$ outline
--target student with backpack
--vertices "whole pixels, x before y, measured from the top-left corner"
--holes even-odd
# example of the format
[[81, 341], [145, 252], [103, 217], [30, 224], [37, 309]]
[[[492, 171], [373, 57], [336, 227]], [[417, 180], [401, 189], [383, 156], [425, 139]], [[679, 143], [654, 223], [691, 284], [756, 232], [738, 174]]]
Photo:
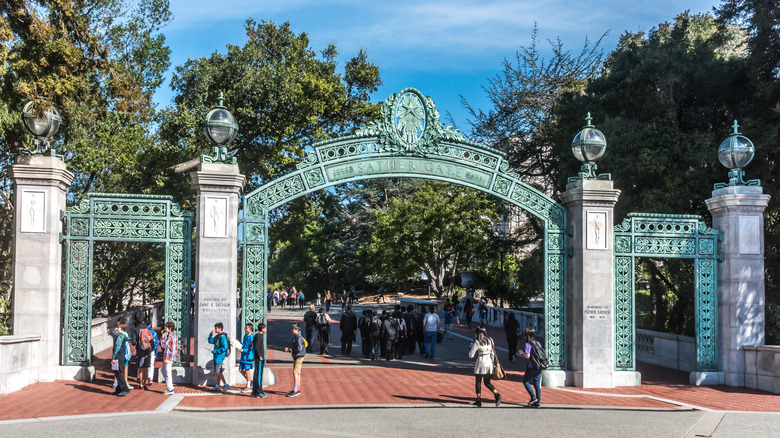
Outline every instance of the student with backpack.
[[287, 393], [287, 397], [294, 397], [300, 395], [301, 375], [302, 365], [305, 355], [305, 344], [304, 339], [300, 334], [300, 325], [297, 323], [292, 323], [292, 331], [293, 337], [290, 347], [285, 347], [285, 352], [290, 352], [293, 360], [294, 389]]
[[117, 386], [114, 394], [121, 397], [129, 394], [129, 389], [125, 374], [126, 365], [131, 356], [129, 342], [129, 338], [126, 333], [127, 323], [124, 317], [120, 317], [117, 322], [117, 335], [114, 344], [111, 364], [114, 375], [117, 382]]
[[[223, 332], [223, 324], [219, 322], [214, 325], [214, 329], [210, 333], [208, 339], [208, 343], [215, 345], [212, 350], [214, 367], [214, 371], [217, 376], [217, 381], [215, 385], [211, 390], [214, 391], [228, 392], [229, 387], [224, 376], [224, 370], [223, 363], [226, 357], [229, 356], [231, 349], [230, 340], [227, 334]], [[219, 384], [223, 381], [223, 385]]]
[[254, 335], [253, 332], [253, 324], [249, 323], [245, 325], [245, 334], [243, 338], [239, 366], [239, 371], [246, 381], [245, 388], [240, 392], [245, 393], [250, 392], [251, 388], [253, 363], [254, 359], [254, 351], [252, 348]]
[[[532, 407], [540, 407], [541, 394], [540, 390], [541, 384], [541, 376], [542, 370], [546, 369], [548, 365], [548, 360], [544, 349], [535, 337], [535, 332], [532, 328], [528, 328], [525, 332], [526, 343], [523, 350], [517, 351], [528, 359], [527, 367], [523, 379], [523, 383], [531, 398], [527, 406]], [[534, 388], [536, 393], [534, 395]]]
[[329, 354], [328, 350], [328, 346], [330, 339], [330, 325], [331, 319], [327, 313], [326, 313], [324, 308], [319, 308], [319, 314], [317, 318], [317, 326], [319, 338], [320, 346], [320, 355], [325, 354]]
[[371, 318], [369, 322], [369, 332], [371, 349], [371, 353], [370, 360], [375, 360], [380, 355], [381, 349], [381, 322], [378, 315], [378, 313], [375, 309], [372, 313]]
[[149, 369], [154, 366], [152, 361], [153, 353], [153, 349], [155, 346], [155, 336], [154, 332], [149, 325], [149, 317], [145, 314], [139, 312], [136, 316], [136, 327], [132, 334], [130, 342], [136, 348], [136, 356], [138, 370], [139, 390], [144, 391], [147, 387], [149, 383]]
[[161, 344], [164, 350], [163, 359], [163, 364], [161, 369], [166, 385], [166, 390], [162, 395], [169, 395], [174, 394], [174, 387], [172, 377], [172, 366], [176, 358], [178, 347], [178, 340], [175, 331], [175, 323], [172, 321], [167, 321], [164, 327], [163, 340]]

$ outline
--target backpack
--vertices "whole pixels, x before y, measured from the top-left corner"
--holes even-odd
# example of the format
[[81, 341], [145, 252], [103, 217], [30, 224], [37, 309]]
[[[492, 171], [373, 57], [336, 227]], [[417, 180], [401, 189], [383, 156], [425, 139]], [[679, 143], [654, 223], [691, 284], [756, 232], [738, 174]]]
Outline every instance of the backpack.
[[327, 326], [328, 324], [327, 318], [325, 313], [321, 313], [323, 314], [318, 315], [317, 320], [317, 326], [321, 328]]
[[122, 344], [122, 345], [120, 349], [120, 353], [123, 354], [124, 357], [126, 361], [129, 361], [131, 357], [131, 352], [129, 346], [129, 338], [127, 334], [125, 333], [120, 333], [119, 336], [123, 337]]
[[391, 340], [396, 340], [398, 337], [398, 329], [399, 331], [398, 322], [393, 318], [387, 318], [385, 325], [385, 331], [386, 339]]
[[537, 341], [532, 344], [532, 349], [530, 355], [530, 361], [533, 366], [534, 367], [541, 370], [546, 370], [549, 365], [548, 357], [544, 349]]
[[149, 327], [147, 327], [151, 330], [153, 339], [153, 352], [156, 356], [156, 354], [159, 350], [160, 345], [159, 338], [155, 330], [154, 330]]
[[380, 321], [378, 317], [372, 317], [369, 324], [370, 332], [378, 332], [381, 330], [381, 326]]
[[230, 356], [233, 349], [230, 338], [227, 334], [223, 332], [222, 334], [224, 335], [226, 344], [226, 350], [225, 357], [229, 357]]
[[146, 351], [151, 351], [154, 344], [154, 338], [150, 329], [147, 327], [139, 330], [139, 339], [140, 349]]

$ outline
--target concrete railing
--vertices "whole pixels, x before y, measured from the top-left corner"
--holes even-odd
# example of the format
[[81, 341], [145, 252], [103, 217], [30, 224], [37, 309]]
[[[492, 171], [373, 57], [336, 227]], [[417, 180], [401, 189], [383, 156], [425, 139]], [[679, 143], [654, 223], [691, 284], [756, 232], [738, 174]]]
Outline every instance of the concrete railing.
[[116, 323], [120, 317], [125, 317], [128, 323], [128, 332], [135, 327], [134, 316], [136, 312], [144, 310], [151, 312], [151, 322], [153, 327], [160, 327], [163, 323], [162, 319], [164, 315], [164, 301], [160, 300], [144, 307], [138, 307], [104, 317], [92, 319], [92, 325], [91, 342], [93, 354], [113, 347], [112, 331], [116, 327]]
[[[487, 320], [487, 324], [496, 327], [504, 327], [504, 323], [509, 314], [513, 314], [519, 323], [519, 328], [521, 332], [528, 328], [532, 328], [536, 331], [537, 337], [544, 338], [544, 323], [545, 319], [544, 315], [531, 312], [488, 306]], [[478, 321], [478, 311], [475, 307], [474, 321]]]
[[745, 365], [745, 386], [751, 388], [757, 389], [780, 394], [780, 346], [772, 345], [765, 345], [763, 346], [743, 346]]
[[0, 336], [0, 394], [7, 394], [21, 389], [31, 383], [38, 381], [38, 372], [40, 364], [38, 357], [39, 353], [39, 344], [41, 337], [40, 335], [9, 335], [5, 336]]
[[696, 358], [695, 338], [686, 336], [665, 333], [640, 329], [636, 329], [636, 355], [637, 361], [653, 364], [681, 371], [689, 372], [695, 370]]

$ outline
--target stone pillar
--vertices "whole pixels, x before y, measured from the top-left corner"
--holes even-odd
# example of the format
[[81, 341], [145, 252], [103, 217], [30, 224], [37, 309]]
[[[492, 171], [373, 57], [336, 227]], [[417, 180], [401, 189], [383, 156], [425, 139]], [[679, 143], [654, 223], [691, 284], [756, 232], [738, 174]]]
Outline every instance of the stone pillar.
[[[201, 163], [197, 171], [190, 173], [197, 191], [195, 280], [196, 284], [195, 323], [195, 369], [193, 373], [193, 385], [212, 385], [216, 383], [213, 367], [212, 345], [206, 341], [216, 322], [221, 322], [231, 340], [236, 339], [238, 250], [238, 197], [245, 183], [245, 177], [239, 173], [238, 166], [233, 164]], [[236, 379], [235, 350], [231, 350], [231, 356], [224, 361], [225, 376], [229, 384], [234, 384]]]
[[721, 249], [725, 259], [718, 266], [718, 297], [719, 369], [723, 372], [721, 384], [733, 386], [745, 386], [744, 345], [764, 345], [765, 339], [764, 233], [764, 212], [771, 196], [764, 194], [761, 186], [730, 186], [712, 191], [712, 198], [705, 201], [713, 217], [713, 227], [723, 234]]
[[72, 377], [60, 369], [61, 358], [62, 258], [62, 246], [58, 238], [63, 229], [60, 214], [66, 207], [66, 192], [74, 176], [66, 168], [65, 163], [56, 157], [20, 155], [11, 169], [11, 175], [15, 185], [14, 238], [13, 335], [40, 335], [39, 347], [34, 349], [38, 356], [34, 362], [38, 367], [37, 372], [31, 372], [31, 381], [51, 381], [63, 378], [78, 378], [81, 373], [77, 369]]
[[567, 191], [560, 196], [567, 211], [567, 228], [573, 233], [569, 239], [571, 255], [567, 265], [567, 347], [568, 365], [574, 385], [580, 387], [606, 387], [639, 385], [639, 374], [635, 372], [615, 371], [614, 285], [613, 210], [621, 192], [613, 188], [613, 182], [608, 180], [579, 179], [567, 185]]

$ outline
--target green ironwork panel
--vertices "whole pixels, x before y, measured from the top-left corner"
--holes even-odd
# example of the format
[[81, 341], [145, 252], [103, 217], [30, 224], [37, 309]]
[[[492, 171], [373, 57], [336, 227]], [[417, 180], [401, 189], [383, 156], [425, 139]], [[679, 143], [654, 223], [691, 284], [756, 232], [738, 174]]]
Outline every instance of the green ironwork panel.
[[558, 254], [546, 254], [545, 295], [545, 339], [549, 362], [549, 368], [554, 369], [564, 369], [566, 365], [566, 308], [565, 285], [565, 256]]
[[620, 256], [615, 258], [615, 329], [615, 369], [620, 370], [635, 370], [635, 365], [635, 290], [634, 261], [632, 257]]
[[695, 293], [696, 311], [697, 371], [716, 371], [718, 367], [718, 316], [717, 293], [717, 262], [712, 259], [697, 259], [696, 264], [696, 289]]
[[66, 265], [64, 283], [66, 293], [64, 302], [63, 317], [63, 353], [62, 364], [67, 365], [75, 365], [79, 366], [88, 365], [91, 360], [91, 331], [92, 261], [92, 246], [89, 241], [74, 240], [68, 242], [65, 248], [65, 257]]
[[95, 218], [93, 222], [93, 237], [127, 238], [148, 239], [164, 239], [166, 236], [166, 221], [154, 220], [137, 220], [131, 219], [125, 220], [107, 219]]
[[711, 371], [717, 369], [717, 262], [720, 257], [717, 250], [717, 243], [720, 238], [720, 232], [709, 227], [702, 221], [700, 216], [688, 215], [670, 215], [639, 213], [631, 213], [622, 223], [614, 227], [615, 268], [615, 368], [624, 370], [635, 368], [635, 300], [634, 293], [635, 285], [633, 273], [636, 257], [671, 258], [693, 259], [695, 264], [695, 283], [697, 371]]
[[190, 267], [191, 253], [191, 241], [184, 243], [171, 243], [166, 246], [165, 311], [164, 323], [170, 321], [175, 322], [175, 333], [179, 341], [176, 364], [186, 363], [190, 361], [191, 311], [192, 298], [190, 288], [191, 271]]
[[243, 248], [243, 273], [241, 297], [242, 304], [241, 309], [242, 327], [249, 323], [256, 327], [261, 323], [265, 322], [265, 316], [267, 298], [266, 291], [267, 286], [266, 263], [267, 246], [264, 244], [245, 244]]

